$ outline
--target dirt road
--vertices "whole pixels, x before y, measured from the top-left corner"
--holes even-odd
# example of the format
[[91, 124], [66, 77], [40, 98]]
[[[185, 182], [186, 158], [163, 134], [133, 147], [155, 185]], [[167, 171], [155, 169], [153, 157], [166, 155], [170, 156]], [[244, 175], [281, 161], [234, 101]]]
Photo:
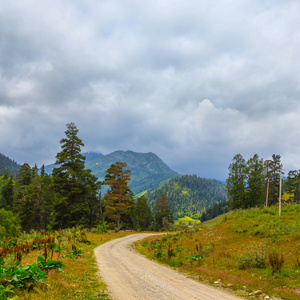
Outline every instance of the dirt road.
[[99, 246], [95, 250], [95, 254], [100, 271], [100, 275], [107, 284], [112, 299], [122, 299], [126, 300], [137, 299], [143, 300], [150, 299], [177, 299], [183, 300], [187, 299], [216, 300], [234, 300], [243, 299], [226, 292], [198, 282], [184, 276], [169, 268], [148, 260], [131, 248], [132, 243], [151, 234], [135, 234], [111, 241]]

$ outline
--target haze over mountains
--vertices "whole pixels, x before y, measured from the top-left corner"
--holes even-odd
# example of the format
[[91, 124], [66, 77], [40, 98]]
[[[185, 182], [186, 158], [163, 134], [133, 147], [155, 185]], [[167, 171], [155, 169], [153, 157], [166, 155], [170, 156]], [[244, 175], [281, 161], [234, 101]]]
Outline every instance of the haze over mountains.
[[[127, 168], [131, 170], [130, 178], [131, 178], [129, 185], [134, 194], [136, 195], [142, 192], [156, 189], [169, 179], [179, 176], [181, 175], [172, 170], [154, 153], [138, 153], [131, 151], [122, 151], [120, 150], [106, 155], [100, 153], [92, 152], [82, 153], [86, 158], [86, 168], [91, 170], [93, 175], [97, 177], [99, 181], [103, 181], [105, 177], [106, 171], [112, 164], [118, 161], [127, 163]], [[52, 173], [52, 169], [57, 165], [53, 164], [44, 167], [47, 174]]]
[[86, 168], [91, 169], [93, 174], [101, 180], [104, 180], [105, 175], [105, 171], [114, 163], [118, 161], [125, 162], [127, 163], [127, 168], [131, 170], [131, 175], [130, 173], [131, 180], [129, 184], [130, 188], [136, 195], [147, 190], [152, 190], [158, 188], [161, 184], [165, 182], [169, 179], [179, 176], [179, 174], [168, 167], [158, 156], [153, 153], [138, 153], [131, 151], [116, 151], [110, 154], [99, 156], [97, 159], [91, 160], [86, 163]]
[[[154, 153], [137, 153], [133, 151], [123, 151], [119, 150], [106, 155], [96, 152], [90, 152], [82, 153], [86, 158], [85, 165], [86, 169], [90, 169], [99, 181], [104, 181], [107, 169], [113, 164], [118, 161], [127, 163], [127, 168], [131, 170], [129, 186], [135, 195], [138, 196], [145, 194], [151, 208], [153, 209], [157, 198], [162, 193], [166, 194], [171, 204], [171, 210], [176, 218], [181, 216], [188, 215], [195, 218], [199, 218], [202, 212], [215, 203], [226, 200], [225, 184], [217, 180], [201, 178], [194, 175], [182, 175], [172, 170]], [[4, 155], [0, 155], [0, 175], [4, 175], [4, 169], [10, 173], [16, 174], [20, 166], [16, 163]], [[45, 172], [51, 174], [53, 169], [58, 165], [52, 164], [45, 167]], [[103, 195], [108, 188], [105, 184], [102, 188]]]

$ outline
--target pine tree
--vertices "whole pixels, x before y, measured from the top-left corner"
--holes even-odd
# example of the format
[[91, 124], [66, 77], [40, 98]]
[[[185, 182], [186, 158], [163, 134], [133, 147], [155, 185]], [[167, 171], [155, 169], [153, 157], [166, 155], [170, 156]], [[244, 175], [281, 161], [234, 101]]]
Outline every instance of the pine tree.
[[167, 228], [170, 223], [173, 223], [173, 216], [170, 207], [170, 200], [169, 202], [166, 194], [160, 194], [158, 198], [155, 205], [154, 210], [154, 215], [156, 223], [157, 229], [159, 230], [165, 228]]
[[142, 197], [138, 197], [135, 208], [136, 215], [139, 226], [141, 230], [145, 230], [149, 229], [152, 223], [153, 223], [153, 219], [150, 208], [147, 202], [147, 200], [145, 196], [140, 196]]
[[249, 209], [249, 207], [254, 207], [264, 202], [264, 191], [265, 193], [264, 186], [265, 179], [264, 174], [264, 168], [263, 159], [259, 159], [259, 157], [256, 153], [254, 156], [247, 161], [247, 165], [246, 172], [247, 176], [246, 195], [246, 205]]
[[269, 193], [268, 206], [278, 203], [279, 193], [280, 170], [281, 161], [281, 157], [282, 156], [273, 154], [272, 156], [272, 160], [268, 161], [269, 162], [268, 166], [267, 179], [269, 179]]
[[290, 197], [298, 204], [300, 204], [300, 170], [292, 170], [290, 171], [289, 171], [286, 182], [287, 188], [289, 193], [293, 194], [293, 197]]
[[245, 160], [241, 154], [236, 154], [233, 159], [233, 163], [229, 167], [229, 176], [226, 182], [226, 186], [228, 198], [230, 202], [231, 209], [245, 208], [247, 207], [246, 198], [246, 164]]
[[10, 176], [6, 181], [6, 182], [2, 188], [1, 191], [1, 200], [0, 208], [4, 208], [7, 210], [12, 210], [13, 206], [14, 196], [14, 184], [13, 177], [11, 174]]
[[55, 227], [59, 228], [77, 226], [75, 225], [82, 224], [87, 225], [90, 220], [90, 201], [91, 193], [96, 192], [96, 185], [91, 185], [91, 181], [95, 182], [95, 177], [92, 176], [90, 170], [85, 170], [85, 158], [81, 153], [81, 147], [85, 145], [77, 135], [78, 131], [74, 123], [69, 123], [65, 132], [66, 137], [60, 140], [62, 151], [57, 153], [56, 160], [57, 168], [54, 168], [52, 173], [55, 191], [59, 194], [59, 201], [55, 204], [56, 214], [56, 222]]
[[109, 186], [108, 192], [104, 195], [105, 203], [105, 211], [106, 215], [116, 223], [116, 228], [119, 230], [120, 226], [121, 217], [126, 214], [133, 205], [133, 194], [128, 185], [128, 183], [130, 180], [130, 170], [123, 170], [128, 165], [124, 162], [117, 162], [111, 165], [109, 169], [106, 172], [104, 184]]
[[24, 205], [24, 199], [26, 191], [28, 187], [31, 183], [33, 179], [32, 168], [26, 163], [21, 166], [19, 171], [16, 176], [15, 190], [16, 192], [14, 201], [13, 210], [14, 212], [18, 212], [23, 209], [22, 208]]

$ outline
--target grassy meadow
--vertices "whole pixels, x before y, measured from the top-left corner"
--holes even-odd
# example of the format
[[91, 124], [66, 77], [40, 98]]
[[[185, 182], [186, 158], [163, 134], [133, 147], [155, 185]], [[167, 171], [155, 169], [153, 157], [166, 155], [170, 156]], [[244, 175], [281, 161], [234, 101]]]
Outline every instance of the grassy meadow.
[[[14, 299], [55, 300], [59, 299], [63, 300], [68, 299], [109, 299], [105, 291], [106, 287], [105, 283], [98, 277], [98, 270], [94, 255], [94, 248], [110, 240], [130, 234], [129, 232], [112, 232], [105, 233], [89, 232], [85, 230], [78, 230], [70, 229], [52, 233], [40, 232], [35, 232], [31, 234], [24, 234], [15, 239], [14, 238], [3, 241], [0, 247], [1, 257], [5, 258], [1, 261], [3, 274], [9, 277], [12, 268], [9, 268], [10, 264], [15, 264], [17, 259], [21, 260], [21, 266], [18, 272], [16, 266], [13, 275], [16, 280], [9, 282], [0, 276], [0, 285], [4, 286], [6, 291], [0, 289], [0, 299]], [[38, 257], [45, 258], [45, 254], [47, 258], [46, 261], [50, 264], [50, 268], [41, 271], [35, 267]], [[59, 269], [51, 268], [58, 261], [64, 265]], [[9, 287], [9, 283], [21, 286], [18, 288]]]
[[175, 268], [201, 281], [220, 287], [228, 289], [244, 297], [254, 298], [277, 297], [294, 300], [300, 299], [300, 205], [285, 205], [282, 209], [282, 216], [278, 217], [278, 207], [250, 209], [227, 214], [191, 228], [185, 228], [178, 232], [157, 237], [150, 237], [135, 244], [137, 250], [151, 259]]

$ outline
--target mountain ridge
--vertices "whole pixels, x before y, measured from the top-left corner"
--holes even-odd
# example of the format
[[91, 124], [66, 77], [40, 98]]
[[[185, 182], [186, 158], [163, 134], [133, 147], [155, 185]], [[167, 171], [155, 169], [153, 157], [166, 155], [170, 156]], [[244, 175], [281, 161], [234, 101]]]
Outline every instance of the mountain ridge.
[[118, 161], [125, 162], [127, 165], [127, 169], [132, 170], [130, 175], [131, 179], [129, 185], [131, 189], [136, 195], [147, 190], [152, 190], [160, 186], [163, 182], [181, 175], [172, 170], [155, 154], [151, 152], [145, 153], [140, 153], [129, 150], [126, 151], [118, 150], [90, 161], [86, 163], [86, 168], [91, 169], [92, 173], [102, 181], [105, 179], [105, 171], [114, 163]]

